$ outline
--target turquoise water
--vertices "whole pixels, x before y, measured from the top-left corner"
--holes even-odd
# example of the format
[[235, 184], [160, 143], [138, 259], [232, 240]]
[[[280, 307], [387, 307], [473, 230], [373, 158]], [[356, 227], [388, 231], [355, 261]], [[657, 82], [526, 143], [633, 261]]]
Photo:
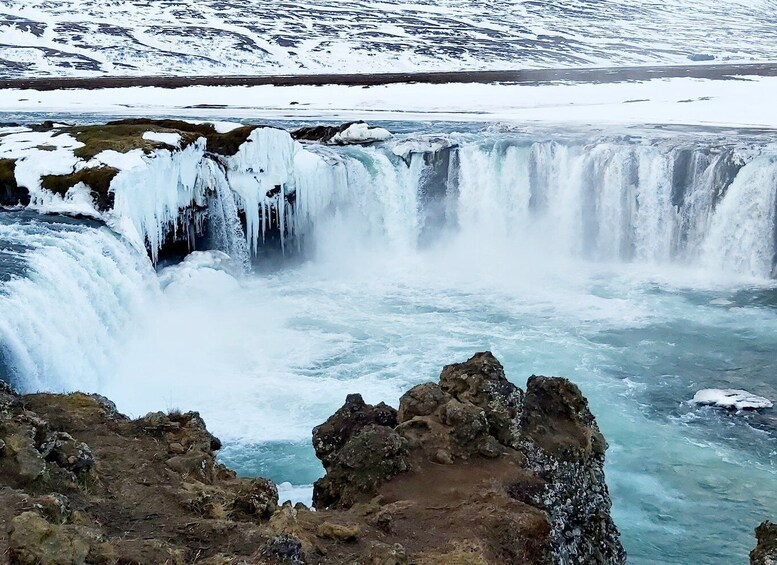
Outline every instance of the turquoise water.
[[[409, 264], [375, 269], [371, 274], [337, 273], [309, 265], [247, 283], [272, 295], [277, 307], [293, 311], [283, 324], [302, 339], [315, 340], [331, 351], [304, 363], [290, 363], [282, 391], [259, 385], [248, 397], [301, 396], [274, 416], [270, 441], [233, 437], [222, 453], [223, 460], [245, 474], [262, 474], [298, 485], [310, 484], [322, 474], [309, 442], [309, 430], [340, 405], [346, 391], [361, 391], [369, 401], [385, 400], [395, 406], [402, 391], [419, 382], [436, 378], [443, 364], [465, 359], [475, 351], [490, 349], [503, 361], [510, 378], [521, 386], [530, 374], [566, 375], [582, 387], [609, 442], [607, 477], [613, 499], [613, 511], [632, 563], [730, 563], [743, 561], [754, 543], [753, 528], [777, 508], [776, 419], [770, 412], [742, 414], [691, 406], [687, 402], [700, 387], [739, 388], [777, 399], [777, 362], [774, 338], [777, 322], [773, 287], [700, 285], [692, 273], [652, 276], [635, 268], [577, 270], [572, 280], [555, 274], [524, 281], [509, 272], [472, 271], [448, 265]], [[287, 425], [301, 433], [280, 433]]]

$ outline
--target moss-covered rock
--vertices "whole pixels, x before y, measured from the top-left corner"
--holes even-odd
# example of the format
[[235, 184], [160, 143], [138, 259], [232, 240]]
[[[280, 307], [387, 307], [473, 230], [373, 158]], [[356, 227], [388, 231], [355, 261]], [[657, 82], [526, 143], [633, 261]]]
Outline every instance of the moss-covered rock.
[[[141, 139], [144, 132], [151, 131], [169, 133], [177, 133], [181, 135], [181, 146], [184, 147], [201, 137], [206, 139], [206, 147], [209, 152], [227, 156], [235, 154], [241, 145], [246, 142], [251, 132], [259, 126], [242, 126], [225, 133], [218, 133], [213, 125], [208, 123], [195, 124], [180, 120], [167, 119], [155, 120], [136, 118], [110, 122], [100, 126], [89, 126], [96, 129], [73, 134], [80, 141], [84, 143], [89, 142], [90, 149], [83, 148], [76, 151], [76, 155], [81, 156], [81, 153], [91, 153], [98, 144], [110, 144], [128, 146], [135, 143], [131, 148], [142, 148], [147, 151], [163, 145], [155, 142]], [[113, 147], [104, 147], [110, 149], [120, 150]]]
[[87, 168], [65, 175], [42, 175], [41, 180], [41, 186], [54, 193], [64, 195], [71, 188], [82, 182], [90, 188], [90, 192], [99, 210], [104, 211], [112, 208], [114, 200], [113, 193], [109, 191], [111, 182], [119, 171], [111, 167], [104, 166]]
[[15, 176], [15, 170], [16, 164], [15, 160], [9, 159], [0, 159], [0, 206], [8, 206], [21, 205], [25, 206], [29, 203], [30, 197], [27, 189], [18, 186]]

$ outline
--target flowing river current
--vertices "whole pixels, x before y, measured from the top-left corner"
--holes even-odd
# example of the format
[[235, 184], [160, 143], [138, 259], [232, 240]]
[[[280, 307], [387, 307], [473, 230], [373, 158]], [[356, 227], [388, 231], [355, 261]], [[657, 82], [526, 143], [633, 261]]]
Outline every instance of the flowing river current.
[[[265, 170], [292, 200], [275, 200], [278, 221], [282, 223], [284, 253], [265, 254], [270, 204], [254, 197], [243, 177], [203, 166], [197, 174], [209, 178], [210, 251], [194, 253], [181, 263], [155, 269], [149, 258], [101, 224], [19, 210], [0, 212], [0, 375], [25, 390], [89, 390], [111, 397], [122, 411], [137, 416], [152, 410], [200, 410], [210, 429], [226, 443], [220, 458], [244, 475], [266, 475], [281, 484], [281, 497], [309, 500], [310, 485], [323, 473], [311, 447], [311, 429], [339, 407], [348, 393], [361, 392], [367, 401], [393, 403], [412, 385], [436, 378], [442, 366], [488, 348], [504, 363], [508, 376], [522, 387], [530, 374], [566, 375], [582, 388], [609, 443], [606, 468], [616, 520], [631, 563], [742, 563], [754, 543], [752, 529], [777, 509], [777, 414], [728, 412], [687, 403], [702, 388], [734, 388], [777, 399], [777, 286], [774, 281], [777, 202], [777, 146], [773, 135], [761, 133], [566, 135], [490, 129], [462, 134], [410, 135], [379, 146], [335, 148], [296, 144], [269, 130], [255, 139], [262, 151], [235, 157], [235, 170]], [[116, 186], [116, 211], [145, 231], [145, 241], [159, 241], [169, 211], [157, 201], [128, 203], [126, 187]], [[246, 236], [238, 210], [245, 211]]]

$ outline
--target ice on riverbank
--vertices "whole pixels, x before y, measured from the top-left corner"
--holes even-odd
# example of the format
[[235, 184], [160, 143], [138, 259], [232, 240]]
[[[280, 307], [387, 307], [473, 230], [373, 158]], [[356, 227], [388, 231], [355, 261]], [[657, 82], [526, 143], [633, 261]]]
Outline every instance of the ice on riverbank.
[[768, 408], [772, 408], [773, 403], [767, 399], [744, 390], [732, 389], [704, 389], [697, 392], [691, 402], [698, 405], [706, 405], [729, 409], [730, 410], [754, 410]]

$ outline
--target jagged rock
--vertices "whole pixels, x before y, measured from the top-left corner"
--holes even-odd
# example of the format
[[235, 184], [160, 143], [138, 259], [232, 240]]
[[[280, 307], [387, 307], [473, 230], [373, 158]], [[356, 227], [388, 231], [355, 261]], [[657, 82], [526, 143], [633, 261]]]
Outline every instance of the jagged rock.
[[425, 383], [415, 387], [402, 396], [398, 413], [400, 424], [397, 431], [407, 439], [411, 447], [420, 447], [429, 460], [444, 464], [451, 464], [456, 459], [468, 459], [474, 456], [496, 457], [502, 452], [502, 446], [515, 447], [518, 443], [517, 425], [522, 403], [522, 391], [506, 379], [502, 366], [489, 352], [476, 354], [467, 362], [446, 366], [442, 371], [439, 383]]
[[350, 507], [357, 501], [371, 498], [379, 485], [409, 468], [406, 452], [406, 440], [389, 426], [370, 424], [355, 433], [337, 452], [334, 459], [327, 455], [329, 463], [327, 475], [314, 484], [313, 500], [315, 508], [342, 507]]
[[62, 494], [55, 493], [34, 498], [30, 501], [33, 507], [46, 519], [50, 522], [56, 524], [64, 524], [71, 518], [72, 512], [68, 498]]
[[42, 477], [46, 471], [46, 462], [35, 447], [35, 430], [12, 424], [5, 427], [4, 434], [4, 444], [3, 455], [0, 459], [0, 481], [13, 486], [19, 486], [31, 483]]
[[403, 395], [400, 400], [400, 405], [397, 416], [400, 423], [408, 421], [417, 416], [428, 416], [432, 414], [441, 406], [446, 403], [451, 397], [441, 389], [440, 384], [428, 382], [415, 386]]
[[[621, 564], [626, 555], [619, 541], [619, 534], [610, 516], [610, 502], [603, 471], [606, 444], [580, 390], [564, 378], [530, 377], [526, 394], [507, 380], [503, 367], [490, 352], [482, 352], [463, 362], [443, 368], [439, 384], [427, 383], [414, 387], [401, 398], [397, 426], [370, 424], [360, 428], [351, 415], [360, 414], [359, 421], [369, 421], [372, 411], [357, 397], [352, 397], [325, 426], [348, 429], [352, 437], [342, 434], [344, 441], [326, 441], [327, 449], [318, 450], [328, 474], [316, 483], [313, 500], [317, 508], [348, 508], [377, 494], [395, 498], [401, 495], [400, 484], [430, 504], [435, 496], [446, 509], [449, 527], [462, 529], [469, 541], [455, 550], [426, 551], [421, 562], [447, 562], [463, 558], [464, 562], [505, 563], [544, 562]], [[399, 532], [409, 516], [416, 516], [423, 511], [415, 504], [405, 505], [399, 519], [389, 508], [396, 502], [369, 512], [365, 522], [387, 534]], [[392, 433], [406, 441], [394, 451], [385, 447], [398, 445]], [[392, 466], [399, 458], [406, 470]], [[463, 505], [469, 509], [465, 515], [456, 514]]]
[[366, 404], [360, 394], [352, 394], [347, 396], [345, 404], [322, 424], [313, 429], [313, 443], [316, 455], [322, 462], [325, 468], [331, 465], [339, 450], [347, 443], [350, 438], [363, 428], [372, 424], [394, 428], [397, 424], [397, 413], [395, 409], [382, 403], [375, 406]]
[[757, 540], [757, 544], [754, 550], [750, 554], [750, 561], [751, 565], [773, 565], [777, 564], [777, 525], [769, 521], [765, 521], [758, 526], [755, 531]]
[[529, 467], [537, 473], [545, 485], [528, 497], [535, 505], [547, 511], [551, 528], [550, 536], [551, 552], [563, 562], [598, 563], [625, 563], [625, 553], [619, 541], [619, 533], [610, 516], [610, 498], [604, 478], [604, 455], [607, 445], [588, 407], [587, 401], [578, 388], [566, 379], [532, 376], [528, 382], [520, 425], [523, 451]]
[[91, 470], [94, 462], [94, 457], [90, 448], [85, 443], [76, 441], [70, 434], [63, 432], [55, 432], [48, 435], [45, 440], [39, 447], [42, 456], [46, 461], [55, 463], [61, 467], [77, 474], [87, 473]]
[[387, 140], [392, 136], [387, 130], [377, 127], [370, 127], [365, 121], [356, 121], [342, 124], [338, 126], [327, 126], [321, 125], [301, 128], [291, 133], [294, 139], [302, 141], [316, 141], [322, 143], [334, 145], [367, 144]]
[[262, 556], [280, 565], [304, 565], [306, 562], [305, 555], [302, 546], [302, 542], [294, 536], [290, 535], [279, 535], [270, 540], [261, 552]]
[[278, 491], [276, 486], [272, 481], [262, 478], [258, 478], [247, 482], [241, 487], [233, 503], [233, 511], [239, 512], [251, 516], [255, 516], [260, 519], [268, 519], [274, 514], [278, 507]]
[[[21, 396], [0, 385], [0, 436], [5, 445], [0, 460], [0, 523], [16, 525], [11, 533], [0, 527], [0, 555], [14, 556], [11, 563], [203, 563], [212, 565], [290, 563], [399, 565], [404, 564], [622, 563], [625, 556], [609, 514], [610, 504], [603, 474], [605, 443], [579, 389], [564, 379], [537, 377], [530, 379], [526, 395], [507, 381], [502, 368], [490, 353], [480, 353], [468, 361], [444, 368], [440, 383], [416, 386], [401, 399], [399, 412], [383, 404], [371, 407], [358, 395], [348, 396], [345, 406], [314, 431], [314, 445], [327, 473], [314, 487], [315, 512], [300, 504], [278, 506], [276, 486], [263, 479], [241, 479], [214, 460], [219, 445], [197, 413], [153, 413], [134, 421], [118, 413], [108, 399], [80, 394], [38, 394]], [[79, 461], [71, 459], [80, 444], [88, 445], [92, 457], [91, 470], [75, 481]]]
[[468, 402], [482, 409], [488, 422], [491, 434], [506, 446], [515, 447], [517, 443], [518, 433], [517, 429], [522, 407], [523, 393], [518, 387], [508, 381], [501, 363], [489, 352], [475, 354], [468, 362], [445, 366], [440, 377], [440, 389], [462, 402]]

